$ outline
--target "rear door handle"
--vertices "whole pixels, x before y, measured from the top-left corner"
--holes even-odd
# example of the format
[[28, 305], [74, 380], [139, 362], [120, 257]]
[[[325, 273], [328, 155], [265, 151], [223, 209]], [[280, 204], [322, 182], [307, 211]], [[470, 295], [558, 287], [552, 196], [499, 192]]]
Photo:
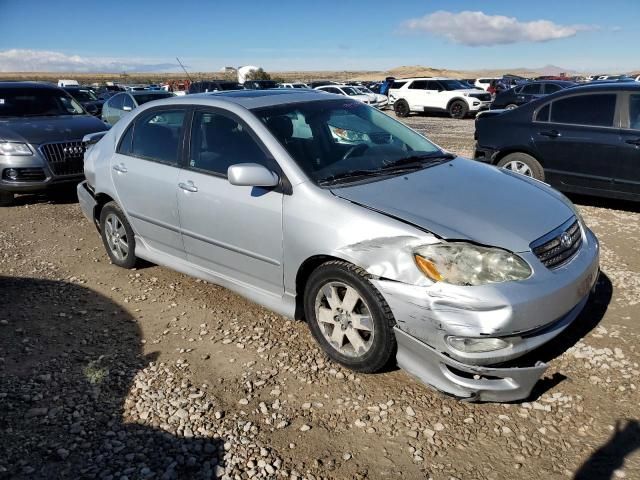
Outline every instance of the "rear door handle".
[[112, 169], [119, 173], [127, 173], [128, 170], [127, 170], [126, 166], [122, 163], [118, 164], [120, 165], [114, 165]]
[[194, 192], [192, 193], [198, 192], [198, 188], [194, 185], [192, 181], [189, 181], [185, 183], [179, 183], [178, 186], [182, 189], [189, 192]]
[[636, 139], [631, 139], [624, 141], [628, 144], [634, 145], [636, 146], [640, 146], [640, 138]]
[[545, 131], [539, 132], [539, 135], [544, 136], [551, 138], [554, 138], [561, 137], [561, 133], [556, 130], [552, 130], [548, 131]]

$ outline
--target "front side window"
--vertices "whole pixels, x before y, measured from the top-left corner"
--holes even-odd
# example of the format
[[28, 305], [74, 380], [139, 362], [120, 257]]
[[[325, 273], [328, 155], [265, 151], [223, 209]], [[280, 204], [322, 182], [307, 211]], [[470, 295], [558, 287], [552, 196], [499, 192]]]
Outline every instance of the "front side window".
[[318, 183], [347, 180], [351, 174], [360, 175], [363, 171], [367, 175], [381, 176], [390, 174], [394, 165], [420, 162], [430, 156], [442, 156], [443, 152], [426, 139], [387, 115], [359, 102], [348, 99], [343, 100], [337, 99], [266, 107], [253, 110], [254, 114], [262, 121], [300, 167], [311, 179]]
[[50, 116], [83, 115], [85, 112], [81, 105], [72, 97], [62, 90], [51, 88], [4, 88], [0, 89], [0, 118], [5, 117], [29, 117]]
[[249, 132], [246, 126], [230, 116], [212, 112], [198, 111], [194, 116], [191, 132], [189, 167], [211, 173], [226, 176], [229, 166], [241, 163], [257, 163], [269, 167], [270, 163], [267, 156]]
[[557, 100], [552, 103], [551, 112], [551, 122], [558, 123], [591, 126], [599, 126], [608, 127], [613, 126], [615, 112], [616, 94], [591, 94], [589, 95], [579, 95]]
[[526, 84], [522, 89], [520, 93], [524, 94], [533, 95], [537, 95], [542, 93], [542, 84]]
[[550, 104], [547, 104], [537, 112], [535, 119], [535, 121], [540, 122], [548, 122], [549, 120], [550, 108]]
[[111, 108], [121, 110], [123, 109], [123, 106], [125, 98], [129, 96], [125, 94], [118, 94], [114, 96], [108, 101], [108, 106]]
[[640, 94], [632, 94], [629, 98], [629, 115], [630, 127], [631, 129], [640, 130]]
[[185, 110], [154, 110], [150, 112], [146, 112], [135, 120], [131, 150], [132, 155], [150, 160], [172, 165], [177, 165], [179, 161], [179, 153], [185, 116]]
[[443, 90], [451, 91], [455, 90], [468, 89], [468, 86], [465, 85], [461, 82], [457, 80], [440, 80], [438, 83], [445, 89]]

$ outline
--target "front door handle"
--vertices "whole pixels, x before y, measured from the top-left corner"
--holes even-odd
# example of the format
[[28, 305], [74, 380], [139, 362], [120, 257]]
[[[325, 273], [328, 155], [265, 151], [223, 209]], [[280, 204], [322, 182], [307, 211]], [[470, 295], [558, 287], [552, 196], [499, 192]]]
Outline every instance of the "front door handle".
[[127, 170], [126, 166], [122, 163], [113, 166], [113, 170], [114, 170], [119, 173], [127, 173], [128, 170]]
[[636, 146], [640, 146], [640, 138], [636, 138], [638, 139], [631, 139], [624, 141], [628, 144], [634, 145]]
[[549, 131], [545, 131], [539, 132], [539, 135], [551, 138], [556, 138], [561, 137], [561, 133], [556, 130], [551, 130]]
[[192, 181], [189, 181], [185, 183], [179, 183], [178, 186], [182, 189], [189, 192], [193, 192], [194, 193], [198, 191], [198, 188], [194, 185]]

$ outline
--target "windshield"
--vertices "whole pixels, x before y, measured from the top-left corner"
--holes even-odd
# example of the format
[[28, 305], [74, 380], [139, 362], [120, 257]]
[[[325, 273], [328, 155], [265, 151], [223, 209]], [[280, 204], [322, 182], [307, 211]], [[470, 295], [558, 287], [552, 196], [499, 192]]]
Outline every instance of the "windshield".
[[469, 87], [470, 86], [466, 85], [461, 82], [457, 80], [440, 80], [439, 79], [440, 85], [441, 83], [445, 90], [451, 90], [468, 89]]
[[426, 139], [387, 115], [360, 102], [346, 99], [307, 102], [259, 108], [253, 111], [279, 141], [306, 174], [317, 183], [324, 183], [341, 176], [345, 182], [352, 172], [354, 180], [359, 172], [376, 173], [388, 175], [394, 173], [389, 167], [399, 161], [410, 159], [418, 163], [417, 157], [443, 155], [442, 151]]
[[96, 101], [97, 99], [94, 93], [90, 90], [79, 90], [73, 89], [75, 90], [67, 90], [67, 92], [73, 96], [77, 100], [81, 102], [87, 102]]
[[155, 93], [151, 94], [137, 94], [133, 96], [137, 104], [140, 105], [154, 100], [158, 100], [175, 96], [171, 93], [162, 94], [160, 93]]
[[45, 88], [2, 88], [0, 91], [0, 117], [12, 117], [74, 115], [83, 115], [85, 112], [78, 102], [61, 90]]
[[342, 90], [346, 95], [351, 96], [360, 95], [362, 94], [355, 89], [356, 88], [350, 87], [341, 87]]
[[369, 88], [365, 87], [357, 87], [357, 90], [364, 94], [372, 94], [375, 92], [372, 92]]

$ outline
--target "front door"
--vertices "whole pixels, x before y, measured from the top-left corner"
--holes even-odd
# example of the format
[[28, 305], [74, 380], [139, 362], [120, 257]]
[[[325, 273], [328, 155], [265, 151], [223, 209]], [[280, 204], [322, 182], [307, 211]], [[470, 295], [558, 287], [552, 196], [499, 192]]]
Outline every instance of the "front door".
[[269, 189], [231, 185], [227, 179], [228, 166], [240, 163], [257, 163], [273, 168], [275, 162], [269, 158], [266, 150], [242, 121], [227, 112], [216, 110], [199, 110], [194, 113], [191, 129], [190, 147], [186, 157], [187, 163], [179, 175], [178, 203], [184, 244], [188, 260], [199, 267], [227, 280], [242, 286], [250, 285], [270, 294], [283, 295], [282, 207], [283, 195], [276, 189]]
[[179, 165], [185, 118], [185, 109], [172, 107], [163, 109], [153, 109], [143, 114], [131, 124], [123, 136], [111, 161], [111, 172], [119, 203], [127, 214], [135, 233], [152, 249], [184, 259], [185, 255], [180, 230], [177, 201]]
[[571, 190], [573, 186], [582, 189], [610, 189], [612, 180], [612, 166], [616, 163], [619, 150], [618, 129], [615, 124], [617, 97], [615, 93], [576, 94], [550, 103], [550, 116], [546, 117], [547, 121], [541, 121], [539, 114], [533, 125], [533, 138], [548, 181], [561, 189]]

